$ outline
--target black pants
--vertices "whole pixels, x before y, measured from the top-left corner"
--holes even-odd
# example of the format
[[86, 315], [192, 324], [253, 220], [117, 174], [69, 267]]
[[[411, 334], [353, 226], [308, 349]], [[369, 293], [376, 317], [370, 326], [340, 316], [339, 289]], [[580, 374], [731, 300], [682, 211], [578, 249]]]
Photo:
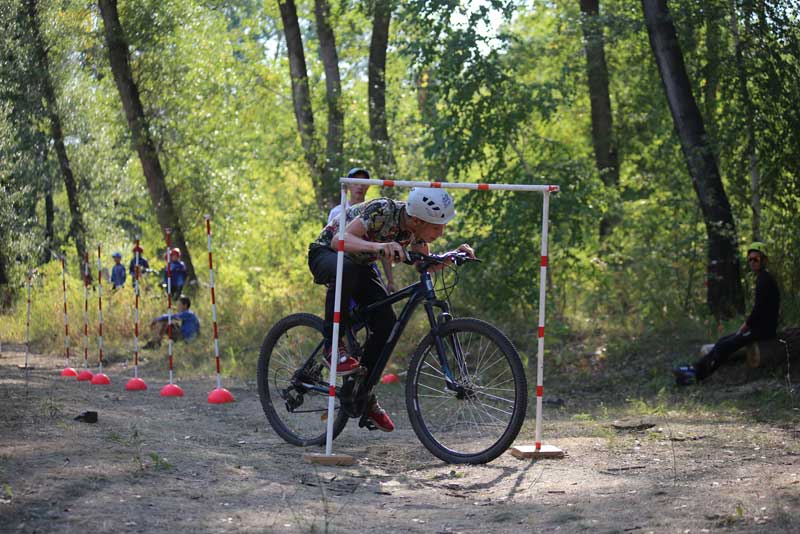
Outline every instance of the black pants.
[[[339, 335], [341, 339], [349, 325], [349, 304], [352, 298], [360, 307], [386, 298], [388, 294], [376, 269], [371, 265], [364, 265], [353, 262], [345, 255], [343, 265], [341, 300], [340, 330]], [[332, 340], [337, 258], [337, 253], [329, 248], [317, 247], [309, 252], [308, 263], [316, 283], [328, 285], [325, 307], [324, 337], [330, 342]], [[364, 347], [365, 359], [362, 363], [369, 368], [374, 364], [391, 332], [396, 319], [394, 311], [390, 305], [385, 305], [373, 311], [367, 319], [370, 335]]]
[[749, 332], [742, 334], [731, 334], [723, 337], [718, 340], [710, 352], [695, 363], [694, 367], [696, 371], [698, 380], [703, 380], [712, 374], [717, 368], [728, 360], [731, 355], [741, 348], [753, 343], [758, 340]]

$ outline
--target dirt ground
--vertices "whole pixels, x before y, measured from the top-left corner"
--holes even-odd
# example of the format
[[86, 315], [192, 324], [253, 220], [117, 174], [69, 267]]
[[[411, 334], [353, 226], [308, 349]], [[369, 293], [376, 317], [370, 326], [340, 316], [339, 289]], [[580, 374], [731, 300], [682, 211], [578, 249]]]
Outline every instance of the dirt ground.
[[[0, 371], [0, 532], [366, 532], [619, 532], [798, 532], [800, 512], [800, 428], [701, 411], [653, 415], [650, 429], [614, 429], [610, 416], [586, 414], [575, 393], [545, 407], [545, 442], [562, 448], [568, 455], [560, 460], [523, 461], [506, 454], [485, 466], [450, 466], [431, 456], [417, 440], [405, 416], [401, 385], [380, 386], [380, 396], [399, 428], [391, 435], [348, 426], [334, 445], [335, 450], [353, 455], [359, 463], [349, 467], [315, 467], [302, 460], [302, 450], [284, 443], [267, 425], [254, 384], [225, 382], [237, 401], [228, 405], [208, 405], [205, 398], [214, 385], [213, 379], [181, 381], [185, 398], [163, 398], [158, 395], [167, 373], [147, 368], [143, 374], [151, 389], [144, 393], [127, 393], [123, 387], [132, 370], [113, 365], [108, 372], [113, 384], [103, 387], [59, 378], [62, 360], [38, 355], [30, 357], [35, 368], [26, 372], [17, 367], [23, 360], [22, 348], [4, 345]], [[96, 425], [73, 421], [73, 417], [86, 409], [100, 413]], [[518, 443], [533, 444], [533, 419], [524, 428]]]

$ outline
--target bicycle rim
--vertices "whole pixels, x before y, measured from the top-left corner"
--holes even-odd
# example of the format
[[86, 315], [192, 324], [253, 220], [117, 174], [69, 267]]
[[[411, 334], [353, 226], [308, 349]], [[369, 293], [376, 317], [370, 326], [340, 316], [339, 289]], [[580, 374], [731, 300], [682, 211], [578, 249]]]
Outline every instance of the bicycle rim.
[[[322, 319], [309, 314], [295, 314], [284, 319], [275, 325], [265, 339], [260, 353], [258, 371], [259, 393], [263, 409], [273, 429], [286, 441], [297, 446], [322, 445], [326, 440], [328, 405], [328, 370], [323, 366], [322, 351]], [[347, 418], [339, 412], [339, 399], [335, 399], [335, 410], [334, 437], [339, 434], [347, 422]], [[297, 373], [312, 356], [313, 358], [302, 373]], [[316, 390], [307, 386], [315, 386], [325, 391]], [[341, 378], [336, 380], [341, 386]]]
[[[527, 398], [524, 370], [518, 354], [509, 339], [492, 325], [476, 319], [456, 319], [443, 326], [440, 331], [444, 343], [447, 363], [455, 382], [455, 391], [447, 387], [443, 368], [432, 336], [428, 336], [420, 345], [412, 360], [407, 385], [406, 397], [409, 416], [415, 431], [422, 442], [434, 455], [449, 463], [484, 463], [492, 460], [504, 452], [517, 436], [524, 420]], [[463, 354], [463, 361], [456, 357], [457, 352]]]

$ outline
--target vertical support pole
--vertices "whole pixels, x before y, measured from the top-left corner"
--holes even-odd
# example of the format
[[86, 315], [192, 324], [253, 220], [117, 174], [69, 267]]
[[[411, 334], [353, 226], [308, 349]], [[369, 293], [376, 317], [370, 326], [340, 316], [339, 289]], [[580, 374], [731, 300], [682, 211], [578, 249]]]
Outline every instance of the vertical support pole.
[[134, 310], [134, 378], [138, 378], [139, 348], [138, 340], [140, 320], [139, 311], [140, 289], [140, 240], [137, 236], [134, 252], [134, 297], [135, 295]]
[[139, 312], [140, 290], [140, 257], [141, 249], [138, 235], [135, 241], [133, 267], [134, 306], [134, 344], [133, 348], [134, 352], [134, 377], [126, 383], [125, 389], [131, 391], [142, 391], [147, 389], [146, 383], [138, 377], [139, 351], [139, 333], [140, 317]]
[[167, 280], [168, 306], [167, 332], [168, 340], [168, 354], [169, 376], [169, 385], [173, 385], [173, 352], [172, 329], [172, 293], [170, 259], [171, 261], [171, 231], [170, 227], [165, 229], [167, 249], [166, 256], [167, 270], [166, 268]]
[[342, 280], [344, 253], [344, 237], [346, 221], [346, 213], [347, 191], [345, 184], [341, 184], [341, 210], [339, 216], [339, 227], [337, 251], [337, 262], [334, 305], [332, 342], [331, 351], [331, 364], [329, 374], [329, 392], [326, 443], [326, 455], [330, 456], [332, 452], [333, 428], [335, 413], [336, 370], [338, 362], [338, 358], [340, 323]]
[[98, 336], [99, 358], [99, 372], [102, 373], [103, 369], [103, 324], [102, 301], [102, 288], [103, 284], [102, 279], [101, 256], [101, 243], [98, 242], [97, 251], [98, 286]]
[[91, 382], [94, 385], [110, 385], [110, 379], [103, 372], [104, 353], [103, 350], [103, 323], [102, 300], [102, 289], [103, 283], [101, 259], [101, 243], [98, 241], [97, 252], [98, 289], [98, 336], [99, 358], [99, 371], [92, 377]]
[[84, 297], [83, 322], [84, 344], [83, 342], [84, 361], [84, 368], [77, 376], [77, 381], [88, 381], [92, 380], [94, 375], [89, 370], [88, 360], [89, 342], [89, 317], [88, 313], [89, 301], [89, 256], [87, 251], [83, 257], [84, 265], [83, 271]]
[[68, 368], [70, 364], [70, 343], [69, 330], [68, 313], [67, 300], [66, 281], [65, 258], [62, 254], [61, 258], [62, 276], [63, 309], [64, 315], [65, 337], [65, 353], [66, 367]]
[[220, 404], [234, 401], [233, 397], [228, 390], [222, 388], [220, 356], [216, 306], [215, 285], [211, 239], [211, 228], [210, 215], [205, 215], [205, 220], [206, 226], [209, 269], [209, 282], [211, 297], [214, 348], [216, 371], [216, 389], [209, 393], [208, 398], [208, 402], [214, 404]]
[[63, 307], [64, 316], [65, 338], [65, 357], [66, 363], [64, 368], [61, 373], [61, 377], [77, 377], [78, 373], [74, 369], [70, 367], [70, 340], [68, 314], [68, 309], [66, 283], [66, 279], [65, 256], [61, 255], [62, 279]]
[[542, 230], [541, 249], [540, 272], [539, 305], [539, 314], [537, 334], [537, 373], [536, 406], [535, 448], [538, 452], [541, 448], [543, 385], [543, 364], [546, 302], [546, 281], [548, 262], [548, 236], [549, 202], [550, 192], [544, 192], [543, 197]]
[[30, 330], [31, 308], [31, 300], [32, 270], [28, 270], [27, 277], [27, 303], [26, 336], [26, 344], [24, 366], [27, 372], [29, 365], [30, 339]]

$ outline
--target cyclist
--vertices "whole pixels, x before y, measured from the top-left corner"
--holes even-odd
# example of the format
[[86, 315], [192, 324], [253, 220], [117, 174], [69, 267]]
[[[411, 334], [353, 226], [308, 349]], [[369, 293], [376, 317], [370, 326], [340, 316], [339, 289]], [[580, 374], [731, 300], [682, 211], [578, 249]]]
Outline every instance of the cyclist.
[[[372, 265], [381, 256], [399, 261], [405, 259], [405, 247], [410, 246], [412, 251], [429, 254], [428, 244], [443, 234], [445, 225], [456, 216], [452, 198], [446, 191], [436, 188], [415, 188], [410, 191], [406, 202], [385, 198], [379, 198], [348, 208], [344, 244], [345, 253], [341, 287], [341, 302], [347, 303], [352, 297], [361, 307], [385, 298], [388, 294]], [[308, 261], [315, 283], [328, 285], [325, 308], [324, 335], [327, 355], [331, 353], [339, 225], [337, 220], [333, 220], [309, 247]], [[370, 335], [364, 347], [365, 362], [360, 362], [348, 354], [340, 339], [336, 373], [343, 375], [353, 374], [362, 363], [368, 368], [375, 362], [397, 318], [390, 304], [377, 309], [367, 319]], [[381, 430], [390, 432], [395, 428], [392, 421], [372, 394], [367, 409], [367, 417]], [[340, 337], [344, 335], [349, 323], [349, 309], [342, 305], [340, 319]], [[456, 248], [474, 258], [474, 252], [468, 244], [463, 244]], [[439, 270], [445, 267], [440, 264], [430, 270]]]
[[780, 291], [774, 278], [767, 270], [766, 245], [761, 242], [752, 242], [748, 248], [747, 262], [756, 279], [754, 304], [751, 313], [735, 333], [720, 338], [709, 353], [691, 365], [682, 365], [674, 368], [673, 372], [677, 385], [692, 385], [708, 377], [734, 353], [741, 348], [759, 340], [775, 338], [780, 306]]

